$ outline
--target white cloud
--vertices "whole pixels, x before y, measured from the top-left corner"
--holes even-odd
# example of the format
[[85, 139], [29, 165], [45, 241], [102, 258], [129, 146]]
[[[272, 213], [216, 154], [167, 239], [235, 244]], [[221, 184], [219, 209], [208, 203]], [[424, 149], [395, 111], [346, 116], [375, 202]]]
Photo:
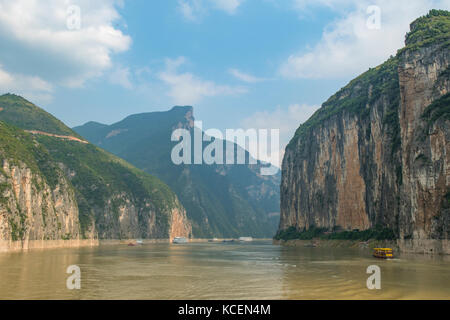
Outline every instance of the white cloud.
[[178, 71], [179, 67], [183, 65], [186, 61], [185, 57], [180, 57], [174, 60], [170, 59], [166, 59], [166, 68], [163, 72], [159, 73], [159, 79], [169, 86], [169, 91], [168, 95], [172, 98], [174, 103], [184, 105], [189, 104], [194, 105], [203, 98], [221, 95], [232, 95], [245, 93], [246, 89], [242, 87], [234, 87], [223, 85], [218, 85], [211, 81], [203, 80], [188, 72], [183, 73]]
[[178, 4], [177, 9], [187, 21], [196, 22], [198, 21], [211, 10], [219, 10], [231, 15], [235, 14], [237, 9], [242, 3], [245, 0], [178, 0]]
[[226, 12], [229, 14], [234, 14], [239, 6], [242, 4], [243, 0], [211, 0], [215, 5], [217, 8]]
[[[57, 0], [40, 1], [30, 0], [0, 0], [0, 42], [2, 46], [0, 53], [0, 63], [7, 67], [10, 72], [21, 75], [26, 79], [40, 79], [46, 83], [71, 87], [81, 87], [89, 79], [100, 76], [107, 70], [113, 66], [112, 59], [113, 54], [128, 50], [132, 40], [114, 25], [121, 20], [116, 8], [121, 2], [110, 0], [99, 0], [95, 1], [79, 0], [75, 2], [81, 8], [81, 30], [71, 30], [67, 27], [68, 9], [72, 2]], [[40, 90], [45, 93], [49, 90]]]
[[356, 0], [294, 0], [294, 8], [300, 11], [306, 11], [310, 9], [312, 7], [326, 7], [338, 10], [343, 9], [344, 9], [350, 5], [351, 5], [355, 4]]
[[38, 103], [46, 103], [51, 101], [53, 88], [51, 84], [40, 78], [35, 76], [29, 76], [21, 74], [13, 74], [6, 71], [0, 65], [0, 92], [7, 92], [19, 94], [24, 96]]
[[[130, 69], [127, 67], [116, 67], [109, 75], [109, 81], [113, 84], [119, 85], [127, 89], [132, 89], [133, 85], [130, 78], [131, 76]], [[140, 69], [138, 72], [141, 73]]]
[[204, 12], [203, 6], [201, 4], [200, 0], [178, 0], [178, 10], [183, 16], [186, 20], [191, 21], [197, 21], [198, 17]]
[[237, 69], [230, 69], [229, 72], [232, 75], [236, 78], [244, 82], [250, 83], [254, 83], [266, 81], [268, 79], [256, 77], [252, 75], [245, 73]]
[[135, 75], [139, 77], [143, 76], [144, 75], [150, 75], [152, 74], [152, 70], [147, 66], [145, 66], [143, 67], [137, 68], [135, 71]]
[[[243, 128], [248, 129], [278, 129], [280, 133], [280, 149], [276, 151], [277, 157], [273, 157], [280, 161], [272, 164], [281, 168], [281, 162], [283, 158], [285, 148], [299, 126], [311, 117], [320, 106], [314, 106], [293, 104], [286, 108], [282, 108], [279, 106], [273, 111], [265, 111], [257, 112], [243, 120], [242, 123]], [[268, 157], [267, 159], [259, 159], [265, 161], [271, 161]], [[263, 154], [267, 154], [267, 150], [263, 150]], [[251, 155], [256, 158], [258, 155]]]
[[[304, 11], [311, 7], [320, 6], [325, 6], [333, 10], [340, 11], [344, 8], [350, 9], [350, 13], [332, 23], [324, 30], [321, 40], [309, 50], [290, 55], [280, 68], [281, 75], [288, 78], [327, 78], [350, 77], [355, 76], [383, 62], [404, 45], [404, 37], [409, 28], [409, 24], [418, 17], [423, 15], [433, 8], [450, 8], [450, 0], [428, 0], [418, 1], [400, 0], [396, 1], [384, 0], [342, 0], [338, 1], [324, 0], [317, 1], [305, 0], [296, 0], [297, 10]], [[377, 5], [381, 10], [381, 26], [380, 30], [367, 28], [367, 21], [371, 14], [367, 14], [367, 8], [371, 5]]]

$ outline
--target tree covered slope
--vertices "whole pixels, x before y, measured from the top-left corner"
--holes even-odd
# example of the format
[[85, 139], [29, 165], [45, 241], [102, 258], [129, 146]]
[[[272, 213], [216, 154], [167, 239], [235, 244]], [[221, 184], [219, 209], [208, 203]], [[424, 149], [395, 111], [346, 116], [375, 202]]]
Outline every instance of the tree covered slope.
[[[175, 236], [191, 236], [191, 226], [185, 215], [185, 211], [170, 188], [158, 179], [134, 167], [123, 160], [93, 145], [42, 134], [31, 134], [23, 130], [31, 130], [59, 135], [79, 137], [76, 133], [52, 116], [19, 96], [9, 94], [0, 97], [0, 119], [4, 128], [10, 130], [9, 134], [3, 134], [4, 143], [0, 145], [3, 163], [8, 162], [9, 166], [13, 163], [37, 173], [41, 179], [52, 192], [58, 192], [62, 179], [67, 182], [67, 187], [73, 191], [74, 208], [77, 212], [77, 222], [79, 226], [79, 234], [81, 238], [97, 237], [104, 239], [135, 238], [167, 238]], [[6, 177], [6, 184], [11, 184]], [[173, 231], [181, 234], [172, 234]]]

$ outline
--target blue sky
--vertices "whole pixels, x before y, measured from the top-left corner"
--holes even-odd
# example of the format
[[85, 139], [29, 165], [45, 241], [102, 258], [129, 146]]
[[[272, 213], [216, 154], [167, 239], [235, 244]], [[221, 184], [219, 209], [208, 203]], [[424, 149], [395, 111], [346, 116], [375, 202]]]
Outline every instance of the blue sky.
[[[196, 119], [203, 121], [206, 128], [281, 128], [282, 147], [286, 144], [298, 126], [304, 121], [330, 96], [354, 77], [368, 69], [381, 63], [402, 46], [410, 22], [432, 8], [450, 9], [450, 0], [397, 1], [377, 0], [368, 1], [344, 0], [177, 0], [162, 1], [128, 0], [117, 1], [109, 0], [88, 1], [84, 0], [12, 1], [0, 0], [0, 93], [14, 92], [24, 96], [53, 114], [70, 126], [79, 125], [91, 120], [112, 124], [133, 113], [167, 110], [176, 105], [193, 105]], [[74, 17], [72, 9], [73, 4], [80, 9], [81, 28], [70, 28], [67, 20]]]

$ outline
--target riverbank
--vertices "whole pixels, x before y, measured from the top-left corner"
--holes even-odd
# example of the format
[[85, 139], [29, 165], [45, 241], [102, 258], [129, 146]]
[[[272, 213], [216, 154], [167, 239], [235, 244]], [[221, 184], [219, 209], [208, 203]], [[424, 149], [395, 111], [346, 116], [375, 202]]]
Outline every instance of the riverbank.
[[93, 239], [84, 240], [78, 239], [80, 240], [34, 240], [14, 241], [0, 240], [0, 252], [8, 252], [21, 251], [43, 249], [70, 248], [89, 247], [99, 246], [99, 240]]
[[282, 245], [286, 246], [313, 247], [342, 248], [354, 248], [363, 250], [372, 249], [378, 247], [386, 247], [394, 249], [394, 251], [404, 253], [423, 254], [427, 254], [450, 255], [450, 241], [446, 240], [435, 240], [431, 239], [421, 240], [370, 240], [366, 241], [354, 240], [334, 240], [314, 239], [312, 240], [273, 240], [274, 244]]
[[[106, 240], [90, 239], [88, 240], [39, 240], [17, 241], [12, 241], [0, 240], [0, 252], [11, 252], [33, 250], [39, 250], [65, 248], [72, 248], [91, 247], [120, 245], [137, 244], [136, 239], [110, 239]], [[225, 241], [229, 241], [240, 242], [236, 239], [200, 239], [195, 238], [188, 241], [191, 243], [209, 243], [207, 242], [219, 243]], [[171, 239], [142, 239], [143, 244], [171, 243]], [[253, 241], [270, 241], [273, 239], [253, 239]]]
[[[315, 239], [311, 240], [273, 240], [273, 244], [294, 247], [314, 247], [337, 248], [352, 248], [364, 250], [371, 249], [378, 247], [386, 247], [393, 248], [396, 252], [416, 254], [427, 254], [450, 255], [450, 241], [446, 240], [373, 240], [366, 241], [352, 240], [334, 240]], [[113, 239], [107, 240], [89, 239], [87, 240], [40, 240], [18, 241], [10, 241], [0, 240], [0, 252], [9, 252], [45, 249], [71, 248], [92, 247], [115, 245], [127, 245], [131, 243], [136, 243], [136, 239]], [[210, 239], [190, 239], [189, 243], [205, 243], [209, 242], [218, 243], [233, 240], [238, 243], [240, 240], [232, 239], [214, 239], [214, 242]], [[171, 243], [170, 239], [143, 239], [143, 244]], [[269, 241], [272, 239], [255, 239], [252, 241]]]
[[[0, 252], [9, 252], [33, 250], [38, 250], [68, 248], [97, 247], [102, 246], [127, 245], [131, 243], [136, 244], [136, 239], [112, 239], [108, 240], [88, 239], [81, 240], [39, 240], [17, 241], [0, 241]], [[165, 243], [170, 243], [170, 239], [144, 239], [144, 243], [148, 244]]]

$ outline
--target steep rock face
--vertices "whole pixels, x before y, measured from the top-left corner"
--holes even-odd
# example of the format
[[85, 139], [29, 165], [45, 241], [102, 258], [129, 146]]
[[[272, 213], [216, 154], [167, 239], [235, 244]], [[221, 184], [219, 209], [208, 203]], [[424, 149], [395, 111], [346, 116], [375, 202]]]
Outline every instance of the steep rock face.
[[169, 237], [171, 241], [176, 237], [192, 237], [192, 224], [188, 223], [188, 219], [186, 214], [186, 210], [180, 205], [178, 201], [176, 207], [172, 209], [170, 216], [170, 222]]
[[172, 207], [167, 207], [162, 210], [155, 207], [150, 199], [145, 199], [144, 202], [136, 201], [131, 194], [122, 193], [108, 198], [106, 207], [95, 208], [96, 225], [98, 230], [98, 238], [103, 239], [172, 239], [177, 236], [189, 238], [192, 237], [192, 227], [186, 216], [184, 208], [178, 202]]
[[413, 239], [442, 238], [449, 238], [449, 214], [442, 211], [443, 201], [450, 185], [450, 124], [448, 120], [442, 119], [431, 124], [423, 115], [427, 107], [434, 101], [445, 95], [449, 92], [450, 84], [448, 72], [450, 54], [448, 46], [443, 48], [441, 44], [435, 44], [430, 46], [416, 50], [406, 50], [400, 56], [399, 74], [401, 102], [399, 115], [402, 141], [402, 154], [403, 182], [401, 190], [402, 201], [401, 216], [405, 221], [400, 222], [408, 228], [401, 230], [400, 238], [406, 235], [413, 235]]
[[[393, 110], [398, 107], [398, 101], [393, 94], [398, 86], [398, 78], [391, 78], [397, 67], [397, 61], [393, 58], [387, 65], [372, 70], [355, 80], [329, 100], [313, 117], [314, 124], [309, 127], [300, 127], [297, 134], [288, 147], [283, 162], [283, 171], [281, 187], [281, 216], [280, 229], [284, 230], [291, 226], [301, 229], [313, 226], [331, 229], [338, 227], [349, 230], [354, 229], [365, 230], [377, 224], [382, 224], [393, 227], [399, 210], [397, 169], [399, 165], [399, 151], [394, 137], [398, 127]], [[341, 105], [357, 106], [357, 108], [333, 111]], [[388, 207], [390, 214], [384, 215]], [[389, 88], [382, 92], [381, 87]]]
[[[347, 230], [358, 229], [363, 230], [380, 226], [390, 229], [401, 239], [449, 239], [449, 214], [448, 207], [450, 178], [448, 166], [449, 162], [449, 129], [448, 102], [449, 80], [448, 65], [449, 53], [448, 46], [449, 38], [447, 29], [449, 14], [440, 12], [418, 19], [412, 26], [406, 42], [407, 46], [381, 66], [370, 70], [354, 80], [328, 100], [316, 114], [298, 129], [295, 136], [287, 147], [282, 170], [280, 231], [293, 226], [299, 230], [308, 229], [313, 226], [326, 228], [330, 230], [343, 229]], [[431, 30], [440, 35], [438, 40], [423, 35], [424, 30]], [[434, 25], [436, 18], [441, 22]]]
[[0, 240], [22, 241], [41, 240], [80, 239], [80, 229], [78, 217], [78, 209], [72, 188], [62, 176], [53, 190], [39, 174], [33, 173], [25, 164], [11, 165], [8, 160], [4, 160], [2, 173], [0, 175], [0, 183], [2, 187], [0, 210]]
[[63, 176], [60, 177], [55, 187], [50, 187], [42, 176], [33, 172], [24, 164], [10, 166], [8, 161], [4, 159], [2, 172], [0, 176], [1, 193], [0, 212], [0, 241], [20, 241], [25, 242], [37, 240], [55, 240], [104, 239], [168, 238], [172, 239], [177, 236], [191, 237], [192, 231], [184, 209], [177, 201], [174, 206], [165, 208], [167, 217], [162, 217], [151, 201], [147, 201], [144, 206], [137, 205], [131, 195], [122, 193], [109, 199], [107, 206], [96, 211], [97, 222], [88, 225], [82, 237], [80, 232], [79, 211], [75, 194], [73, 188]]

